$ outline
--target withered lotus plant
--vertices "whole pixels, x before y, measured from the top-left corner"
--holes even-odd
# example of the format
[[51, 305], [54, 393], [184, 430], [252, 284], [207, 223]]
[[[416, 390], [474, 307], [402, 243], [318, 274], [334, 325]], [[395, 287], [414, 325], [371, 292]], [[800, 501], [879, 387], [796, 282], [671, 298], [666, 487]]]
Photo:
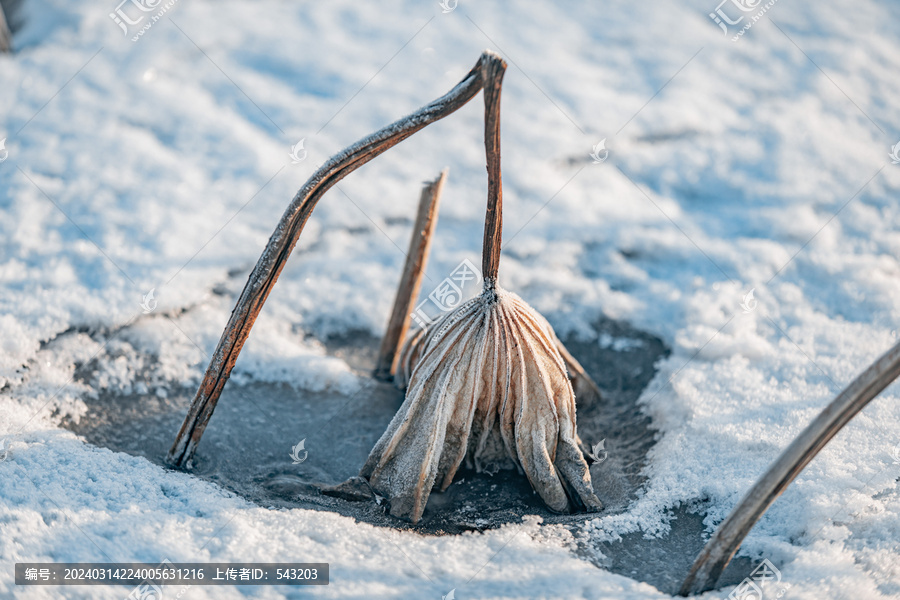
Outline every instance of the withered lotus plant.
[[511, 466], [520, 468], [550, 510], [560, 513], [581, 508], [594, 512], [602, 507], [592, 488], [589, 470], [577, 437], [575, 397], [558, 340], [549, 323], [517, 295], [501, 288], [498, 283], [502, 216], [499, 115], [501, 84], [506, 65], [499, 59], [481, 64], [485, 109], [485, 141], [488, 177], [488, 199], [482, 259], [484, 291], [442, 318], [427, 331], [414, 334], [401, 353], [398, 376], [408, 383], [405, 401], [374, 448], [359, 475], [367, 479], [374, 490], [390, 500], [390, 514], [417, 522], [421, 517], [432, 488], [447, 489], [464, 460], [480, 472]]
[[[477, 469], [490, 472], [505, 466], [520, 468], [551, 511], [600, 510], [576, 431], [574, 386], [582, 406], [600, 397], [597, 387], [559, 341], [547, 321], [517, 296], [497, 284], [502, 218], [499, 114], [501, 84], [506, 65], [498, 55], [486, 50], [462, 81], [441, 98], [347, 147], [324, 163], [305, 183], [286, 210], [244, 287], [168, 456], [168, 462], [177, 467], [188, 467], [250, 331], [314, 208], [325, 192], [353, 171], [430, 124], [458, 110], [483, 89], [485, 105], [485, 141], [489, 187], [483, 251], [484, 290], [481, 295], [460, 306], [426, 331], [416, 332], [399, 352], [409, 329], [410, 311], [418, 293], [437, 216], [437, 207], [446, 172], [423, 190], [409, 253], [374, 375], [382, 379], [393, 379], [408, 389], [402, 406], [371, 453], [360, 474], [377, 493], [390, 499], [391, 514], [418, 522], [433, 488], [446, 489], [465, 459]], [[357, 477], [348, 484], [367, 486]]]

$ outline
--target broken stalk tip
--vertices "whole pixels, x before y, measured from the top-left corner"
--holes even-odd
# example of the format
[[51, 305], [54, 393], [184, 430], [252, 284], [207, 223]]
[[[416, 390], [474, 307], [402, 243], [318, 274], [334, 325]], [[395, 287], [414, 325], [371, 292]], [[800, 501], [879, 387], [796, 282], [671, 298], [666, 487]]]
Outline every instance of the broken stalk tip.
[[428, 259], [432, 240], [438, 217], [438, 209], [443, 188], [448, 172], [446, 167], [435, 180], [426, 183], [422, 190], [406, 260], [397, 291], [388, 325], [380, 347], [379, 354], [373, 374], [375, 378], [384, 381], [391, 381], [397, 369], [398, 356], [408, 333], [413, 307], [417, 300]]

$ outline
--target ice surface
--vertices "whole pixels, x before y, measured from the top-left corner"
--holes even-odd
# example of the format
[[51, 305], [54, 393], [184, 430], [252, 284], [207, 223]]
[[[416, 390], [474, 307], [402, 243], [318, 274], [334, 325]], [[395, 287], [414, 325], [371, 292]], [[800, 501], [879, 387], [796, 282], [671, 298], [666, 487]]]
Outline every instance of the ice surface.
[[[0, 433], [11, 449], [0, 467], [0, 563], [33, 560], [320, 560], [332, 562], [333, 584], [316, 594], [344, 598], [440, 597], [455, 587], [457, 598], [660, 598], [656, 588], [608, 571], [640, 566], [640, 555], [590, 556], [583, 550], [659, 536], [684, 565], [699, 513], [709, 532], [768, 464], [843, 386], [898, 338], [900, 327], [900, 168], [887, 155], [900, 134], [900, 4], [869, 1], [779, 2], [735, 44], [708, 17], [716, 2], [573, 3], [461, 4], [446, 15], [437, 3], [288, 3], [182, 0], [135, 44], [108, 18], [116, 3], [25, 0], [12, 56], [0, 56], [0, 134], [10, 155], [0, 165]], [[324, 510], [262, 507], [199, 477], [164, 470], [152, 460], [94, 446], [61, 426], [89, 418], [91, 405], [118, 397], [178, 403], [199, 380], [240, 289], [288, 202], [319, 164], [348, 144], [442, 95], [465, 74], [486, 46], [510, 60], [503, 96], [505, 223], [501, 282], [546, 315], [561, 336], [601, 343], [595, 324], [611, 318], [658, 337], [671, 351], [639, 402], [655, 433], [636, 499], [572, 531], [530, 520], [483, 533], [430, 536], [376, 526]], [[451, 167], [424, 291], [434, 288], [463, 258], [479, 261], [485, 192], [480, 99], [410, 139], [340, 183], [318, 206], [236, 365], [233, 388], [273, 389], [311, 400], [363, 390], [367, 382], [318, 341], [360, 330], [378, 338], [385, 326], [421, 182]], [[790, 598], [887, 598], [900, 596], [899, 401], [895, 384], [837, 436], [765, 515], [740, 552], [753, 563], [765, 556], [780, 569]], [[0, 573], [0, 596], [122, 598], [124, 588], [15, 589], [6, 567]], [[248, 592], [259, 598], [303, 597], [307, 591], [272, 588]], [[604, 137], [611, 157], [593, 165], [588, 152]], [[294, 165], [287, 153], [303, 137], [308, 157]], [[159, 306], [145, 316], [140, 302], [152, 288]], [[215, 598], [243, 598], [241, 591], [216, 588]], [[757, 305], [747, 313], [740, 307], [751, 288]], [[192, 588], [188, 598], [214, 597], [208, 588]], [[606, 350], [639, 351], [613, 339]], [[647, 570], [661, 561], [647, 546]]]
[[[321, 487], [334, 485], [356, 475], [402, 401], [402, 393], [392, 385], [368, 379], [354, 392], [298, 390], [287, 385], [256, 382], [248, 385], [232, 382], [226, 389], [189, 472], [218, 484], [262, 506], [325, 508], [379, 525], [407, 528], [406, 524], [386, 516], [376, 505], [346, 504], [321, 496]], [[666, 354], [660, 340], [629, 329], [627, 325], [606, 321], [594, 325], [607, 336], [636, 336], [646, 351], [624, 353], [601, 349], [596, 340], [568, 342], [604, 392], [603, 401], [579, 410], [578, 433], [589, 446], [606, 439], [607, 458], [591, 468], [598, 494], [609, 512], [624, 512], [646, 481], [641, 472], [655, 432], [650, 421], [637, 406], [638, 397], [654, 375], [654, 363]], [[195, 392], [194, 388], [168, 389], [163, 399], [150, 386], [126, 392], [110, 388], [85, 401], [87, 411], [77, 419], [64, 419], [64, 426], [83, 436], [91, 444], [142, 456], [163, 466], [164, 456]], [[480, 476], [468, 469], [459, 475], [450, 491], [429, 504], [423, 521], [412, 530], [427, 534], [489, 529], [510, 522], [519, 522], [525, 514], [538, 514], [547, 522], [582, 524], [588, 516], [558, 516], [546, 511], [523, 476], [514, 472]], [[361, 331], [327, 340], [328, 353], [342, 358], [361, 374], [373, 371], [379, 340]], [[299, 468], [288, 458], [291, 447], [303, 440], [306, 453]], [[105, 361], [99, 360], [82, 368], [79, 378], [95, 380], [94, 372]]]

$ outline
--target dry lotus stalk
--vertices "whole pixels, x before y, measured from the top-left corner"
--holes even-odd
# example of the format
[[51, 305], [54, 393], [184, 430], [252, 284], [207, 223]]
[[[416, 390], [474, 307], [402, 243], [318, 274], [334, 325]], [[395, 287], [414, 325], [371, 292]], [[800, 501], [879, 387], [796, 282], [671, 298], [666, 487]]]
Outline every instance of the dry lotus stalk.
[[376, 379], [389, 380], [394, 378], [400, 350], [409, 328], [411, 311], [417, 299], [428, 258], [433, 233], [437, 223], [438, 208], [448, 169], [445, 168], [435, 181], [426, 183], [421, 194], [406, 261], [386, 331], [381, 344], [373, 375]]
[[405, 347], [399, 359], [400, 378], [409, 378], [405, 401], [373, 449], [361, 473], [376, 492], [390, 499], [391, 515], [417, 521], [421, 518], [432, 488], [447, 489], [464, 459], [480, 472], [518, 466], [551, 511], [564, 512], [576, 509], [599, 510], [603, 507], [593, 491], [589, 472], [576, 431], [575, 397], [558, 340], [548, 322], [518, 296], [497, 286], [502, 220], [502, 194], [500, 164], [499, 111], [501, 84], [506, 65], [498, 56], [481, 63], [485, 108], [485, 142], [488, 167], [488, 200], [483, 253], [484, 290], [481, 295], [465, 303], [438, 321], [428, 332], [419, 331]]
[[791, 443], [745, 495], [728, 516], [719, 526], [695, 560], [679, 592], [683, 596], [705, 592], [714, 588], [719, 577], [754, 525], [797, 476], [840, 430], [900, 375], [900, 342], [873, 363], [841, 392]]
[[284, 213], [245, 285], [213, 354], [202, 381], [167, 457], [167, 462], [172, 466], [181, 468], [189, 466], [242, 348], [268, 296], [276, 282], [317, 203], [328, 190], [347, 175], [430, 124], [447, 116], [465, 105], [482, 87], [481, 64], [495, 55], [487, 50], [476, 64], [456, 86], [446, 94], [411, 114], [363, 138], [331, 158], [316, 171], [298, 192]]

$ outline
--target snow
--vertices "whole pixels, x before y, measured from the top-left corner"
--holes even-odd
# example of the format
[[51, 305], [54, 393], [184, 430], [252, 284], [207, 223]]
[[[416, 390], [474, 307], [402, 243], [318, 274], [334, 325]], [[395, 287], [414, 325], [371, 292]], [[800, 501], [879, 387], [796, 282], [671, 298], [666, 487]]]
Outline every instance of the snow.
[[[287, 204], [319, 164], [348, 145], [450, 90], [488, 46], [509, 59], [503, 97], [505, 223], [501, 282], [545, 314], [560, 335], [585, 333], [598, 315], [625, 320], [664, 339], [672, 350], [641, 402], [658, 430], [643, 495], [624, 513], [589, 520], [583, 535], [614, 540], [628, 532], [665, 535], [674, 507], [702, 509], [711, 530], [769, 464], [835, 394], [897, 340], [900, 327], [900, 169], [887, 155], [899, 137], [900, 5], [867, 1], [779, 2], [736, 43], [708, 19], [715, 2], [571, 3], [477, 6], [464, 1], [447, 15], [434, 3], [317, 3], [179, 1], [135, 43], [108, 18], [115, 3], [26, 0], [14, 55], [0, 57], [0, 131], [10, 155], [0, 166], [0, 433], [10, 449], [0, 468], [0, 577], [0, 597], [122, 598], [128, 592], [117, 587], [16, 588], [10, 565], [26, 561], [321, 561], [331, 563], [332, 585], [318, 590], [190, 588], [186, 598], [439, 597], [455, 587], [457, 598], [664, 598], [650, 586], [597, 568], [572, 553], [575, 539], [531, 521], [482, 534], [430, 537], [372, 527], [324, 511], [262, 509], [188, 475], [164, 470], [144, 459], [93, 447], [60, 426], [85, 414], [85, 399], [102, 391], [157, 390], [198, 383], [241, 288]], [[485, 190], [480, 97], [469, 105], [411, 138], [338, 184], [319, 203], [235, 367], [236, 381], [286, 382], [301, 389], [353, 391], [361, 384], [348, 366], [311, 339], [360, 329], [383, 333], [422, 181], [450, 166], [426, 287], [440, 281], [465, 257], [479, 264]], [[778, 565], [791, 598], [900, 597], [900, 449], [900, 394], [893, 384], [831, 442], [766, 514], [744, 543], [742, 554]], [[593, 165], [588, 153], [604, 137], [611, 157]], [[287, 154], [302, 137], [309, 156], [295, 165]], [[97, 376], [79, 378], [75, 367], [97, 358]], [[152, 288], [158, 307], [145, 315], [140, 304]], [[747, 313], [740, 307], [751, 288], [758, 305]], [[627, 352], [630, 340], [605, 340]]]

